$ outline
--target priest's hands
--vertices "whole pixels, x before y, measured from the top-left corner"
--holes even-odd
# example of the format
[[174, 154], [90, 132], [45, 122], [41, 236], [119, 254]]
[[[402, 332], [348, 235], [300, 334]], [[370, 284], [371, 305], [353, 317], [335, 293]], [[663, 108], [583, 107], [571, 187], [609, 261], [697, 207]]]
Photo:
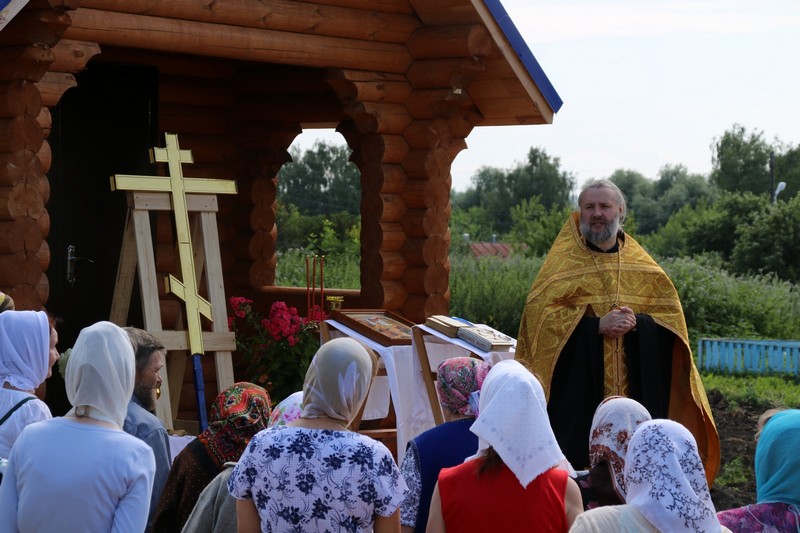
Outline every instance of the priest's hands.
[[620, 338], [636, 327], [636, 318], [635, 314], [631, 308], [623, 306], [623, 307], [613, 309], [599, 319], [599, 333], [612, 338]]

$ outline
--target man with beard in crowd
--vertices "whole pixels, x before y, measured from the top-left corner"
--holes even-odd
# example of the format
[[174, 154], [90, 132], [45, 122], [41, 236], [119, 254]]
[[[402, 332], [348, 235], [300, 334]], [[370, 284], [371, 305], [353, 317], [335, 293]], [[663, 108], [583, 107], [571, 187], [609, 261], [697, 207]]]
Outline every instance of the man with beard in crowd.
[[163, 344], [151, 334], [138, 328], [126, 327], [125, 329], [132, 343], [135, 354], [135, 379], [133, 395], [129, 402], [123, 429], [128, 433], [146, 442], [153, 450], [156, 462], [156, 471], [150, 504], [148, 522], [148, 532], [152, 524], [152, 520], [169, 473], [171, 463], [168, 433], [162, 421], [155, 416], [156, 403], [162, 380], [159, 372], [165, 363], [166, 350]]
[[713, 482], [719, 467], [719, 439], [705, 392], [692, 357], [683, 310], [675, 287], [662, 269], [633, 238], [621, 229], [626, 213], [625, 199], [619, 188], [610, 180], [589, 180], [578, 197], [578, 210], [571, 215], [555, 240], [530, 290], [522, 316], [515, 359], [527, 361], [541, 381], [548, 399], [548, 412], [555, 435], [566, 456], [577, 470], [589, 466], [588, 447], [592, 418], [596, 408], [604, 398], [617, 395], [632, 398], [643, 404], [654, 418], [670, 418], [686, 426], [696, 438], [709, 483]]

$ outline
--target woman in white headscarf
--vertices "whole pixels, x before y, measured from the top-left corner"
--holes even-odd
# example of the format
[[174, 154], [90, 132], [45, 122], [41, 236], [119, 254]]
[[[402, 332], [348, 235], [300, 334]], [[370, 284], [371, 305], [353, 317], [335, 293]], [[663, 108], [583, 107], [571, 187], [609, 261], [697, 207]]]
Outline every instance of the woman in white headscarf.
[[538, 380], [516, 360], [505, 360], [494, 365], [484, 381], [479, 400], [479, 416], [470, 429], [479, 437], [478, 453], [461, 465], [441, 470], [432, 498], [427, 531], [453, 533], [479, 531], [566, 532], [583, 507], [579, 487], [569, 476], [574, 472], [559, 448], [548, 419], [544, 392]]
[[641, 424], [630, 439], [624, 470], [626, 489], [626, 505], [600, 507], [587, 511], [578, 517], [571, 532], [584, 533], [603, 533], [609, 531], [624, 533], [665, 533], [679, 531], [689, 531], [697, 533], [718, 533], [731, 531], [719, 523], [710, 494], [703, 466], [694, 437], [684, 426], [671, 420], [655, 419]]
[[391, 453], [382, 443], [348, 429], [365, 400], [376, 369], [376, 361], [359, 342], [349, 338], [336, 338], [322, 345], [314, 357], [307, 372], [303, 389], [303, 405], [300, 418], [282, 426], [273, 426], [255, 435], [228, 480], [228, 490], [237, 501], [238, 532], [276, 531], [341, 531], [381, 533], [400, 530], [399, 508], [407, 489]]
[[[0, 488], [0, 531], [50, 531], [92, 533], [145, 531], [155, 468], [153, 452], [147, 444], [122, 430], [128, 402], [133, 392], [135, 366], [132, 345], [126, 333], [111, 322], [100, 322], [81, 330], [67, 364], [65, 382], [68, 399], [73, 406], [66, 416], [30, 425], [23, 431], [11, 451], [8, 468]], [[58, 503], [43, 507], [43, 501]]]
[[58, 353], [55, 348], [58, 338], [45, 312], [7, 310], [0, 315], [0, 458], [7, 458], [14, 443], [23, 429], [29, 424], [51, 418], [51, 413], [47, 405], [35, 396], [35, 390], [51, 375], [52, 367], [58, 359]]

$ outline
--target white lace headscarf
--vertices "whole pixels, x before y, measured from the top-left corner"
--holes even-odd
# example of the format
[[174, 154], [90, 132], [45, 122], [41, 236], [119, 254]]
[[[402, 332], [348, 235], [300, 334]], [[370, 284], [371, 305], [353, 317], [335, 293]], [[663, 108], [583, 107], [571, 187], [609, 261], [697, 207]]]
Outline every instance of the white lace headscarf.
[[652, 418], [646, 408], [635, 400], [618, 396], [612, 396], [604, 400], [597, 408], [594, 414], [590, 433], [589, 450], [590, 464], [592, 468], [605, 461], [609, 468], [614, 489], [624, 502], [627, 494], [624, 478], [624, 472], [625, 460], [630, 439], [640, 424]]
[[69, 414], [86, 417], [114, 424], [122, 428], [127, 410], [127, 406], [133, 392], [135, 375], [135, 358], [131, 342], [126, 332], [111, 322], [99, 322], [81, 330], [67, 362], [65, 380], [67, 396], [73, 407]]
[[721, 528], [710, 494], [703, 465], [699, 456], [695, 439], [685, 427], [671, 420], [655, 419], [641, 424], [630, 440], [625, 467], [625, 477], [627, 488], [627, 503], [643, 514], [647, 520], [661, 532], [688, 531], [700, 533], [720, 532]]
[[321, 346], [313, 358], [306, 375], [303, 390], [303, 398], [302, 417], [313, 418], [324, 416], [343, 421], [348, 424], [354, 419], [366, 398], [373, 376], [373, 359], [362, 344], [350, 338], [343, 337], [330, 340]]
[[479, 402], [479, 416], [469, 429], [479, 437], [479, 450], [475, 457], [479, 457], [491, 446], [521, 483], [524, 488], [540, 474], [554, 467], [560, 467], [574, 476], [574, 472], [559, 447], [549, 422], [544, 392], [541, 385], [534, 375], [516, 360], [505, 360], [495, 364], [489, 372], [482, 386]]
[[25, 390], [33, 390], [46, 380], [49, 369], [50, 324], [46, 313], [42, 311], [5, 311], [0, 314], [0, 387], [4, 381], [18, 389]]

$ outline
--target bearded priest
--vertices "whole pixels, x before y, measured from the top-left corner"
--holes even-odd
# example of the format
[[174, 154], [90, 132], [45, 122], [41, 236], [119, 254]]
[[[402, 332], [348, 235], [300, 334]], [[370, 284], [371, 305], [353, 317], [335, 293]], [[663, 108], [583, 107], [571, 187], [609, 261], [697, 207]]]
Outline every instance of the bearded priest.
[[720, 462], [719, 439], [706, 394], [692, 356], [683, 310], [675, 287], [664, 271], [633, 238], [622, 230], [626, 212], [625, 199], [620, 189], [610, 180], [591, 180], [585, 184], [578, 198], [578, 210], [572, 213], [555, 240], [528, 295], [522, 316], [515, 359], [527, 361], [545, 389], [552, 428], [565, 455], [576, 469], [588, 468], [589, 433], [594, 411], [604, 398], [617, 395], [632, 398], [643, 404], [654, 418], [669, 418], [683, 424], [695, 436], [710, 486], [716, 477]]

